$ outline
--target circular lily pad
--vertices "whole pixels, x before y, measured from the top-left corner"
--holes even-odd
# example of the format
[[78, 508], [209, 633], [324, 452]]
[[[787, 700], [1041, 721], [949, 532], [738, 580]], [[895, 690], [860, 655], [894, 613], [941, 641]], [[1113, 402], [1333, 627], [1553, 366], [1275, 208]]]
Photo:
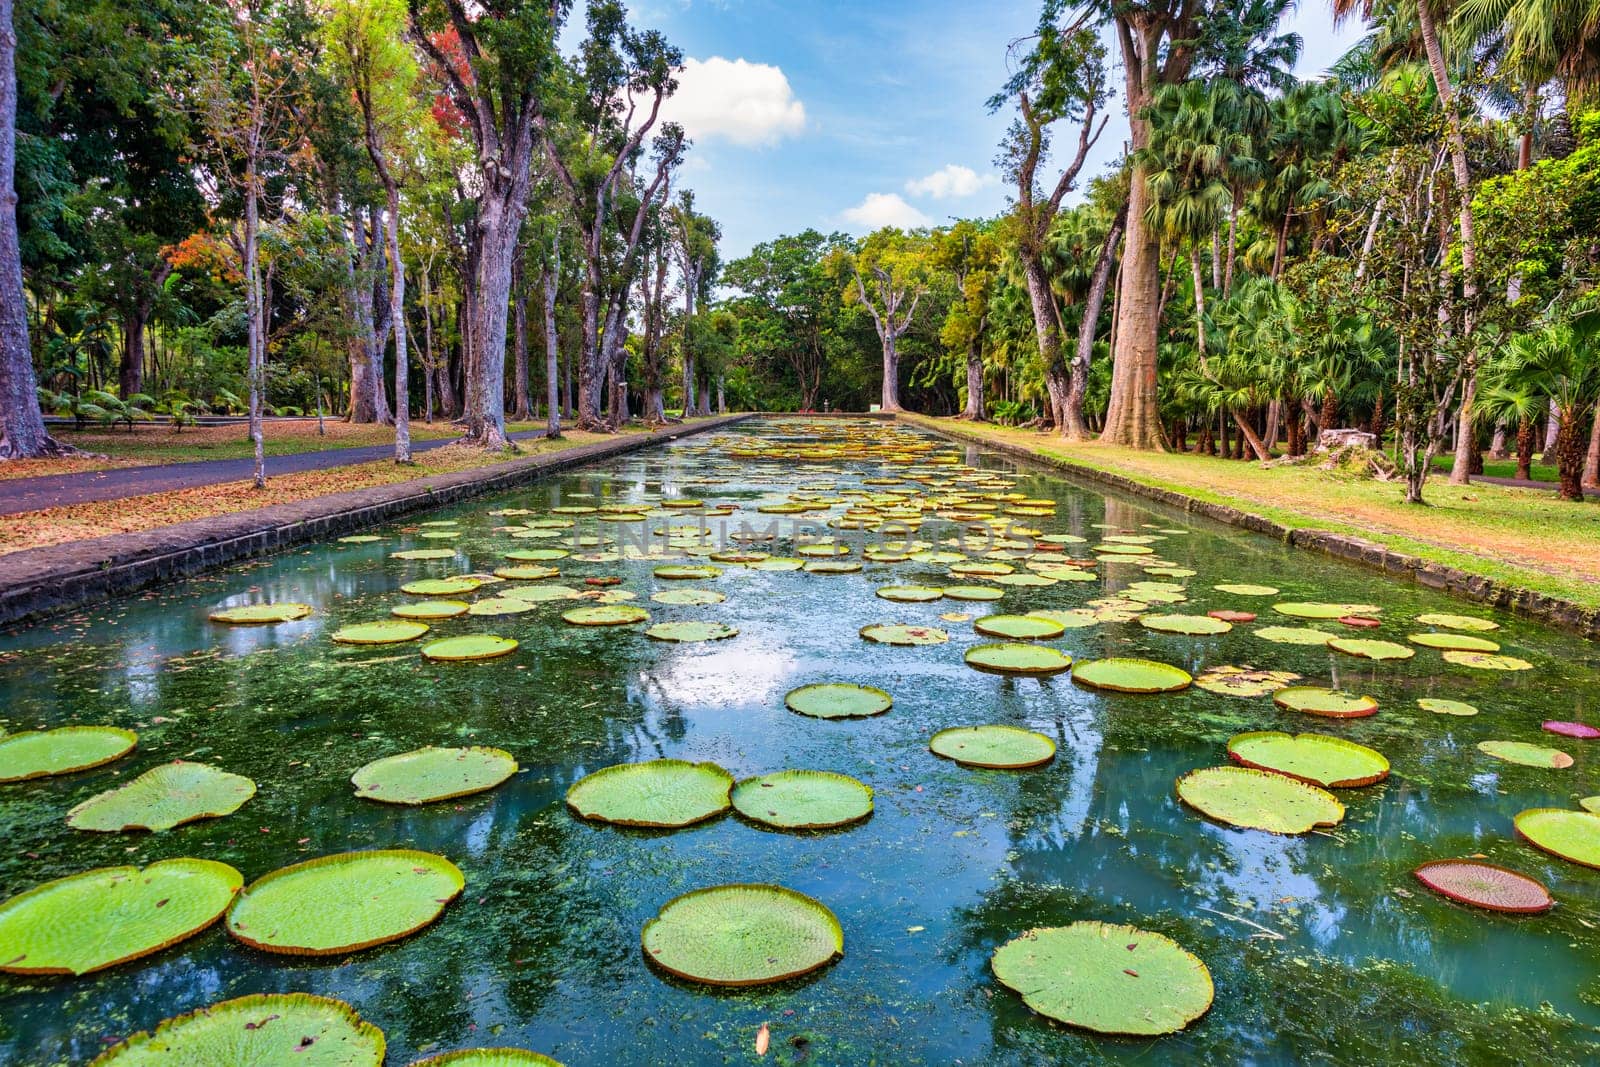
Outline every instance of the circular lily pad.
[[1154, 661], [1131, 658], [1108, 658], [1078, 663], [1073, 669], [1073, 680], [1093, 688], [1128, 693], [1159, 693], [1179, 691], [1189, 686], [1193, 680], [1191, 674], [1177, 667]]
[[1144, 615], [1139, 618], [1140, 625], [1147, 629], [1158, 632], [1188, 635], [1215, 635], [1231, 631], [1232, 623], [1206, 615], [1166, 614], [1168, 615]]
[[425, 623], [400, 619], [395, 619], [343, 626], [330, 637], [335, 643], [363, 645], [398, 643], [414, 640], [428, 632], [429, 628]]
[[711, 590], [691, 589], [670, 589], [653, 593], [650, 599], [654, 602], [671, 605], [696, 606], [708, 606], [724, 602], [727, 598], [722, 594]]
[[566, 793], [566, 803], [578, 815], [587, 819], [629, 826], [668, 828], [683, 827], [709, 819], [729, 809], [731, 803], [729, 795], [734, 782], [732, 775], [714, 763], [663, 759], [616, 765], [592, 773], [576, 781]]
[[1490, 620], [1453, 614], [1439, 613], [1431, 613], [1418, 616], [1416, 620], [1419, 624], [1446, 628], [1479, 632], [1486, 632], [1499, 629], [1499, 624]]
[[494, 576], [507, 580], [516, 581], [535, 581], [558, 576], [560, 572], [557, 567], [532, 564], [514, 566], [498, 568], [493, 572]]
[[358, 797], [392, 804], [419, 805], [466, 796], [489, 790], [510, 778], [519, 768], [515, 758], [503, 750], [487, 747], [429, 747], [379, 759], [362, 766], [351, 778]]
[[1305, 602], [1287, 602], [1274, 604], [1274, 610], [1282, 614], [1298, 618], [1331, 620], [1346, 616], [1368, 616], [1378, 614], [1381, 610], [1378, 606], [1365, 604]]
[[1301, 676], [1292, 672], [1257, 669], [1249, 666], [1237, 666], [1225, 665], [1209, 668], [1195, 679], [1194, 684], [1201, 689], [1218, 694], [1245, 698], [1269, 695], [1299, 680]]
[[991, 615], [976, 620], [973, 625], [976, 631], [984, 635], [1019, 640], [1039, 640], [1060, 637], [1066, 630], [1065, 624], [1050, 617], [1038, 615]]
[[564, 1067], [560, 1062], [542, 1054], [515, 1048], [487, 1048], [454, 1051], [416, 1061], [409, 1067]]
[[1228, 623], [1237, 624], [1254, 622], [1257, 617], [1255, 613], [1230, 609], [1220, 609], [1207, 612], [1208, 616]]
[[860, 572], [864, 566], [859, 562], [851, 560], [843, 561], [815, 560], [805, 564], [803, 570], [808, 573], [819, 574], [846, 574]]
[[733, 637], [739, 633], [738, 629], [724, 623], [704, 621], [659, 622], [644, 631], [646, 636], [653, 639], [668, 642], [689, 643], [715, 641]]
[[240, 872], [224, 864], [202, 859], [170, 859], [153, 863], [142, 869], [131, 866], [101, 868], [50, 881], [0, 903], [0, 971], [23, 974], [85, 974], [148, 955], [187, 938], [211, 925], [223, 914], [244, 881]]
[[843, 954], [843, 931], [832, 911], [811, 897], [780, 886], [733, 884], [692, 891], [668, 902], [642, 929], [642, 947], [647, 958], [668, 972], [685, 979], [718, 986], [751, 986], [786, 980], [818, 970]]
[[1600, 796], [1592, 796], [1580, 799], [1579, 804], [1585, 811], [1600, 814]]
[[718, 577], [723, 573], [722, 569], [714, 566], [676, 565], [666, 565], [654, 569], [653, 573], [656, 578], [664, 580], [705, 580]]
[[750, 565], [750, 569], [769, 572], [789, 572], [802, 570], [805, 561], [791, 557], [772, 557]]
[[892, 696], [880, 688], [849, 683], [818, 683], [791, 690], [784, 698], [786, 707], [800, 714], [823, 719], [866, 717], [886, 713], [892, 705]]
[[1518, 833], [1537, 848], [1567, 860], [1589, 867], [1600, 868], [1600, 814], [1556, 808], [1527, 809], [1514, 817], [1514, 824]]
[[949, 639], [949, 633], [939, 628], [907, 624], [889, 624], [885, 623], [868, 625], [860, 630], [860, 637], [876, 643], [900, 646], [929, 645], [946, 643]]
[[1337, 621], [1343, 625], [1354, 628], [1365, 629], [1379, 628], [1382, 624], [1380, 619], [1364, 616], [1351, 616], [1341, 616]]
[[977, 602], [997, 601], [1004, 596], [1004, 589], [987, 586], [963, 586], [944, 587], [943, 594], [945, 598], [962, 601]]
[[1033, 929], [997, 948], [990, 963], [999, 982], [1022, 995], [1025, 1004], [1040, 1015], [1079, 1028], [1112, 1035], [1153, 1036], [1179, 1031], [1208, 1011], [1214, 999], [1214, 986], [1206, 964], [1166, 936], [1129, 926], [1086, 921], [1062, 927]]
[[1181, 800], [1213, 819], [1230, 825], [1282, 834], [1302, 834], [1316, 827], [1336, 825], [1345, 814], [1344, 806], [1326, 790], [1283, 775], [1241, 766], [1219, 766], [1193, 771], [1177, 780], [1177, 793]]
[[1510, 656], [1466, 651], [1452, 650], [1442, 652], [1442, 658], [1447, 662], [1477, 669], [1503, 671], [1519, 671], [1532, 669], [1532, 664], [1526, 660]]
[[1274, 703], [1286, 709], [1329, 718], [1358, 718], [1373, 715], [1378, 709], [1378, 702], [1369, 696], [1357, 696], [1340, 691], [1321, 687], [1298, 686], [1283, 688], [1274, 694]]
[[968, 665], [978, 670], [993, 673], [1043, 676], [1062, 673], [1071, 667], [1072, 661], [1070, 656], [1050, 647], [1016, 642], [1001, 642], [976, 645], [967, 650], [964, 659]]
[[507, 595], [487, 598], [472, 603], [469, 608], [469, 614], [476, 617], [496, 617], [523, 613], [534, 610], [534, 602], [518, 596]]
[[348, 852], [320, 857], [279, 869], [260, 878], [242, 892], [227, 913], [226, 927], [231, 936], [255, 948], [282, 954], [316, 956], [340, 955], [401, 939], [432, 923], [465, 886], [459, 868], [444, 857], [421, 851], [398, 849]]
[[1257, 731], [1235, 735], [1228, 743], [1229, 756], [1244, 766], [1273, 772], [1326, 788], [1360, 787], [1373, 784], [1387, 777], [1390, 769], [1388, 760], [1375, 750], [1338, 737], [1308, 733], [1296, 735], [1274, 731]]
[[391, 558], [412, 561], [423, 561], [449, 559], [454, 558], [457, 554], [456, 549], [434, 548], [432, 549], [417, 549], [398, 551], [391, 554]]
[[875, 591], [875, 595], [883, 599], [899, 602], [926, 602], [940, 599], [944, 594], [944, 590], [939, 587], [915, 586], [880, 586]]
[[208, 616], [211, 621], [233, 625], [261, 625], [295, 621], [309, 616], [313, 610], [309, 604], [285, 603], [252, 605], [216, 610]]
[[732, 789], [731, 802], [737, 813], [764, 825], [785, 830], [811, 830], [833, 828], [857, 822], [870, 816], [873, 810], [873, 790], [853, 777], [824, 771], [791, 770], [745, 779]]
[[562, 620], [576, 626], [630, 626], [637, 622], [643, 622], [650, 618], [650, 613], [643, 608], [637, 608], [627, 604], [602, 604], [598, 607], [588, 608], [573, 608], [561, 613]]
[[137, 735], [134, 731], [106, 726], [73, 726], [41, 731], [25, 731], [0, 737], [0, 784], [71, 773], [103, 766], [124, 756], [136, 747]]
[[1232, 595], [1241, 596], [1262, 597], [1275, 596], [1280, 592], [1278, 588], [1264, 585], [1237, 583], [1225, 583], [1212, 586], [1215, 590]]
[[93, 1061], [90, 1067], [172, 1067], [179, 1064], [211, 1067], [251, 1064], [293, 1064], [297, 1067], [379, 1067], [385, 1056], [385, 1040], [378, 1028], [360, 1018], [352, 1007], [343, 1002], [304, 993], [251, 995], [224, 1002], [162, 1022], [153, 1032], [141, 1032], [106, 1051]]
[[257, 787], [251, 779], [200, 763], [176, 761], [151, 769], [126, 784], [94, 796], [69, 810], [67, 823], [78, 830], [112, 832], [139, 829], [159, 832], [199, 819], [225, 816], [235, 811], [254, 795]]
[[1476, 747], [1482, 752], [1498, 759], [1524, 766], [1552, 769], [1563, 769], [1573, 765], [1574, 759], [1567, 753], [1556, 749], [1524, 742], [1491, 740], [1480, 742]]
[[1408, 640], [1420, 646], [1441, 650], [1454, 650], [1487, 653], [1494, 653], [1500, 651], [1500, 645], [1493, 641], [1465, 634], [1438, 632], [1410, 634]]
[[483, 583], [475, 578], [453, 577], [437, 579], [424, 579], [410, 582], [401, 586], [402, 592], [412, 595], [435, 597], [450, 597], [476, 590]]
[[504, 591], [505, 598], [513, 598], [528, 604], [538, 604], [564, 600], [578, 599], [582, 594], [570, 587], [559, 585], [515, 586]]
[[390, 613], [398, 618], [420, 620], [437, 620], [457, 617], [467, 613], [470, 607], [468, 602], [456, 600], [429, 600], [416, 603], [397, 605]]
[[473, 634], [441, 639], [423, 646], [421, 653], [425, 659], [440, 661], [471, 661], [491, 659], [510, 654], [518, 648], [518, 642], [514, 639], [484, 634]]
[[929, 749], [935, 754], [967, 766], [997, 769], [1025, 769], [1051, 762], [1056, 752], [1055, 743], [1048, 737], [1037, 732], [1001, 724], [951, 728], [934, 733], [929, 742]]
[[1547, 732], [1561, 736], [1577, 739], [1590, 740], [1600, 738], [1600, 729], [1584, 723], [1565, 721], [1546, 721], [1541, 724], [1541, 728]]
[[1335, 637], [1328, 642], [1328, 647], [1345, 654], [1371, 660], [1402, 660], [1412, 658], [1415, 654], [1415, 650], [1400, 644], [1383, 640], [1361, 639]]
[[1336, 635], [1310, 628], [1276, 627], [1262, 627], [1252, 632], [1254, 636], [1274, 643], [1307, 646], [1324, 646]]
[[1487, 862], [1469, 859], [1449, 859], [1424, 863], [1413, 871], [1415, 877], [1427, 887], [1453, 901], [1499, 912], [1518, 913], [1536, 913], [1549, 910], [1555, 904], [1545, 885], [1528, 876]]
[[1451, 699], [1433, 698], [1418, 698], [1416, 702], [1421, 709], [1432, 713], [1464, 717], [1478, 715], [1478, 708], [1468, 703]]
[[376, 542], [382, 539], [377, 535], [349, 535], [337, 539], [339, 543], [356, 544], [360, 544]]
[[519, 562], [547, 562], [569, 557], [570, 553], [567, 549], [551, 548], [516, 549], [505, 553], [505, 558]]

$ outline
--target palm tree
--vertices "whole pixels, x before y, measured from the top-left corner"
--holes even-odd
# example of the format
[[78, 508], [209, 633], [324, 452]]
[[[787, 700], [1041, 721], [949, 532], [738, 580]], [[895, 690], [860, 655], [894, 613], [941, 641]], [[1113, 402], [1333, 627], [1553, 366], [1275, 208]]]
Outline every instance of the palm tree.
[[1517, 463], [1515, 477], [1522, 480], [1530, 480], [1535, 441], [1535, 423], [1548, 407], [1547, 398], [1514, 375], [1505, 373], [1502, 365], [1498, 363], [1489, 368], [1475, 401], [1484, 417], [1498, 423], [1517, 423], [1516, 439]]
[[1578, 329], [1570, 322], [1557, 322], [1512, 338], [1499, 362], [1500, 371], [1526, 389], [1547, 400], [1558, 421], [1556, 453], [1561, 499], [1583, 501], [1581, 478], [1584, 455], [1584, 422], [1600, 399], [1600, 333], [1592, 329]]

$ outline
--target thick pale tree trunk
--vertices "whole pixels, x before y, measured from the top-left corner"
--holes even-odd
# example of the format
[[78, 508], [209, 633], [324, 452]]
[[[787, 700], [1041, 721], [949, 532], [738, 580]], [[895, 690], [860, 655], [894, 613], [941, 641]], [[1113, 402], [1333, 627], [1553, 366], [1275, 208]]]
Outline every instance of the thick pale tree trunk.
[[1050, 422], [1059, 432], [1066, 433], [1065, 412], [1069, 391], [1068, 375], [1061, 358], [1061, 336], [1054, 295], [1046, 269], [1039, 255], [1024, 253], [1024, 278], [1034, 322], [1036, 339], [1050, 405]]
[[890, 330], [882, 339], [882, 372], [881, 409], [887, 412], [899, 412], [903, 410], [900, 404], [898, 391], [899, 357], [896, 334]]
[[543, 296], [545, 335], [546, 387], [548, 409], [547, 418], [547, 437], [552, 438], [561, 437], [561, 406], [559, 392], [559, 343], [556, 314], [556, 309], [560, 272], [560, 244], [558, 238], [554, 245], [553, 262], [546, 267], [543, 278]]
[[1504, 460], [1509, 454], [1507, 442], [1508, 438], [1507, 425], [1502, 419], [1494, 424], [1489, 454], [1491, 459]]
[[464, 409], [465, 439], [489, 450], [504, 450], [510, 443], [505, 431], [505, 356], [512, 267], [526, 203], [528, 159], [525, 155], [520, 162], [520, 177], [514, 164], [513, 176], [496, 195], [487, 191], [480, 201], [479, 234], [480, 251], [476, 275], [476, 294], [471, 315], [472, 335], [466, 358]]
[[146, 315], [136, 306], [123, 319], [123, 346], [119, 371], [119, 395], [125, 400], [135, 394], [143, 392]]
[[1073, 440], [1087, 440], [1091, 435], [1083, 410], [1095, 339], [1101, 312], [1117, 258], [1116, 252], [1123, 233], [1125, 217], [1119, 213], [1108, 231], [1094, 269], [1078, 332], [1076, 352], [1069, 370], [1069, 384], [1064, 410], [1063, 435]]
[[248, 430], [254, 453], [254, 486], [259, 489], [265, 486], [263, 429], [262, 422], [262, 389], [264, 382], [264, 364], [265, 326], [258, 249], [259, 211], [256, 173], [253, 163], [247, 170], [245, 176], [244, 258], [246, 295], [248, 356], [247, 370], [248, 392]]
[[531, 409], [529, 354], [529, 342], [527, 324], [528, 295], [521, 279], [522, 270], [520, 256], [513, 274], [513, 290], [514, 404], [513, 416], [520, 421], [532, 418]]
[[966, 402], [961, 417], [980, 422], [986, 418], [986, 409], [983, 391], [984, 372], [981, 345], [974, 339], [969, 343], [966, 358]]
[[409, 367], [405, 310], [405, 286], [404, 267], [400, 248], [398, 219], [400, 204], [398, 185], [390, 179], [386, 184], [387, 215], [385, 227], [390, 265], [390, 292], [389, 315], [394, 338], [395, 366], [394, 389], [395, 463], [408, 464], [412, 461], [409, 418]]
[[726, 414], [725, 390], [725, 382], [724, 375], [719, 372], [716, 380], [717, 412], [718, 416]]
[[[1160, 299], [1159, 240], [1145, 220], [1149, 200], [1144, 169], [1136, 166], [1132, 175], [1118, 297], [1118, 316], [1109, 407], [1100, 440], [1106, 443], [1148, 449], [1162, 450], [1157, 378], [1157, 337]], [[1142, 147], [1138, 130], [1146, 122], [1134, 121], [1136, 147]], [[1142, 139], [1148, 141], [1147, 128]]]
[[1600, 489], [1600, 404], [1597, 404], [1593, 416], [1592, 425], [1586, 454], [1581, 483], [1585, 488]]

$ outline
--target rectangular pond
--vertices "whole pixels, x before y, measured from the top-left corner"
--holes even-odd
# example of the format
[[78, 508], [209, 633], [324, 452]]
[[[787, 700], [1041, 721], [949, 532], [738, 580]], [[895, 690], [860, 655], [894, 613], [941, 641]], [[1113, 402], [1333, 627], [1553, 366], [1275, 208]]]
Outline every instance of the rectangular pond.
[[[774, 1063], [1588, 1063], [1600, 1056], [1600, 875], [1520, 841], [1512, 818], [1530, 808], [1573, 809], [1600, 790], [1600, 743], [1544, 732], [1546, 720], [1600, 723], [1600, 650], [1592, 643], [1256, 537], [1065, 480], [1014, 460], [879, 421], [766, 419], [609, 461], [519, 490], [369, 531], [377, 539], [318, 544], [0, 636], [0, 727], [9, 732], [104, 724], [138, 732], [132, 754], [84, 772], [0, 785], [0, 899], [88, 869], [192, 856], [233, 865], [248, 883], [289, 864], [351, 850], [406, 848], [447, 856], [466, 884], [433, 924], [388, 945], [323, 957], [269, 954], [230, 937], [221, 923], [155, 954], [79, 977], [0, 974], [0, 1064], [78, 1064], [163, 1019], [245, 994], [304, 992], [345, 1000], [386, 1035], [391, 1065], [465, 1047], [516, 1046], [571, 1064], [749, 1063], [763, 1023]], [[994, 977], [991, 953], [1025, 931], [1086, 921], [1128, 924], [1172, 938], [1204, 961], [1216, 988], [1212, 1010], [1179, 1033], [1142, 1039], [1100, 1036], [1045, 1020]], [[572, 783], [604, 767], [662, 758], [714, 762], [737, 779], [795, 768], [849, 774], [875, 791], [871, 818], [827, 832], [783, 832], [731, 813], [668, 832], [579, 819], [564, 802]], [[672, 897], [727, 882], [783, 885], [826, 904], [843, 929], [843, 957], [798, 979], [738, 990], [674, 978], [644, 957], [640, 930]], [[1286, 672], [1378, 702], [1368, 718], [1323, 719], [1196, 687], [1152, 696], [1090, 689], [1071, 678], [987, 674], [964, 663], [982, 616], [1088, 608], [1103, 617], [1038, 643], [1082, 661], [1132, 656], [1200, 672], [1223, 664]], [[1338, 791], [1343, 821], [1298, 835], [1225, 826], [1178, 800], [1173, 783], [1191, 770], [1227, 765], [1229, 738], [1264, 729], [1331, 734], [1381, 751], [1393, 770], [1380, 784]], [[74, 806], [172, 760], [203, 763], [252, 779], [258, 791], [233, 813], [158, 832], [92, 832], [67, 826]], [[505, 749], [521, 770], [492, 791], [409, 808], [357, 797], [350, 776], [371, 761], [430, 745]], [[420, 641], [375, 646], [334, 643], [340, 627], [388, 619], [416, 581], [546, 564], [560, 575], [489, 583], [452, 597], [474, 603], [536, 586], [569, 588], [516, 613], [436, 619]], [[1503, 915], [1455, 904], [1423, 888], [1411, 871], [1428, 860], [1477, 856], [1540, 880], [1556, 901], [1543, 915]], [[1024, 727], [1054, 741], [1055, 759], [1028, 770], [975, 769], [929, 753], [936, 731], [984, 723]], [[1429, 612], [1470, 616], [1499, 624], [1479, 634], [1529, 669], [1482, 670], [1410, 642]], [[822, 681], [870, 684], [893, 696], [887, 714], [831, 720], [788, 711], [786, 693]], [[1379, 661], [1256, 635], [1272, 626], [1413, 646], [1412, 658]], [[475, 633], [514, 638], [512, 654], [477, 662], [431, 662], [419, 650], [432, 640]], [[1193, 636], [1152, 631], [1131, 616], [1255, 612], [1226, 633]], [[218, 609], [266, 602], [309, 604], [310, 616], [276, 625], [229, 626], [207, 618]], [[1570, 753], [1570, 767], [1521, 766], [1479, 750], [1488, 741], [1522, 742]], [[883, 599], [884, 586], [987, 586], [992, 601]], [[882, 622], [947, 633], [944, 643], [898, 646], [863, 640], [860, 630]], [[1281, 615], [1275, 603], [1347, 604], [1377, 628]], [[606, 605], [646, 609], [647, 623], [571, 626], [563, 612]], [[738, 631], [711, 641], [655, 641], [646, 626], [697, 620]], [[794, 571], [751, 565], [761, 555], [862, 565]], [[698, 581], [657, 577], [661, 565], [716, 567]], [[1067, 581], [1060, 561], [1121, 552]], [[1477, 714], [1437, 714], [1418, 700], [1459, 701]], [[971, 572], [970, 562], [993, 563], [1040, 581]], [[1218, 591], [1217, 585], [1270, 586], [1271, 596]], [[430, 549], [444, 559], [396, 559], [393, 553]], [[1011, 530], [998, 546], [984, 519]]]

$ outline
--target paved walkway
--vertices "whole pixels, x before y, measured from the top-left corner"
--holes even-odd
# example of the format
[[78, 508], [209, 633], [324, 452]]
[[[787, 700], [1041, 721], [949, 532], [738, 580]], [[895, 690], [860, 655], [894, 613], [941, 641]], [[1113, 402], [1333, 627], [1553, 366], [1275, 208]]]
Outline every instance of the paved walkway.
[[[247, 479], [254, 474], [254, 457], [247, 457], [120, 468], [26, 478], [0, 480], [0, 516], [55, 507], [112, 500]], [[320, 450], [266, 458], [268, 477], [369, 462], [393, 456], [393, 444]], [[456, 439], [413, 441], [412, 453], [426, 452], [445, 445]], [[544, 437], [544, 431], [525, 431], [511, 434], [513, 441]]]

